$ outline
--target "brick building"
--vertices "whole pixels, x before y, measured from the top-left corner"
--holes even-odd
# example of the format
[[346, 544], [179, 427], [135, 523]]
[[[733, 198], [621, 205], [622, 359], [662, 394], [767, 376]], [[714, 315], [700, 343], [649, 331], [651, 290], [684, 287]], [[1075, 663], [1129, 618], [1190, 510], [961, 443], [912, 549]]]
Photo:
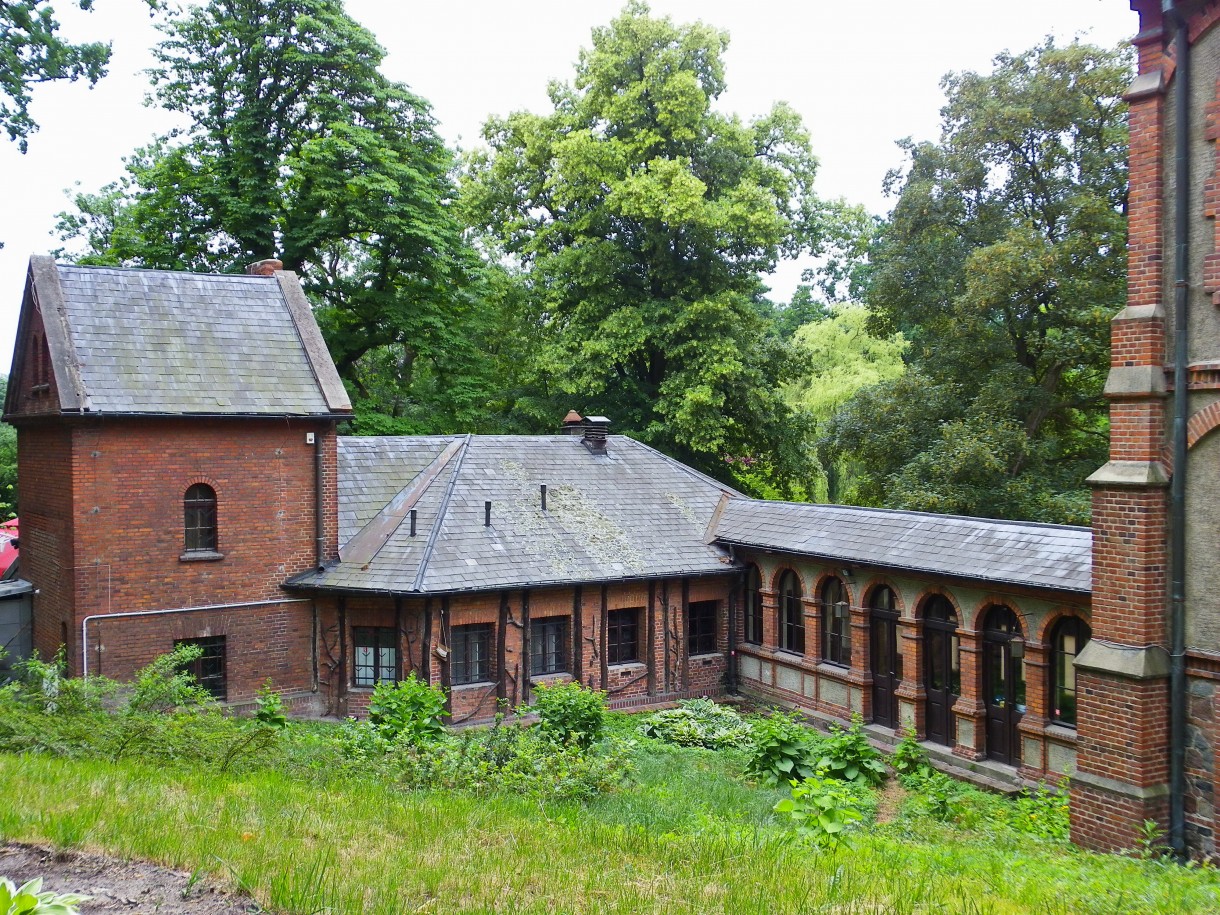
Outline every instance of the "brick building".
[[1113, 323], [1111, 460], [1094, 475], [1093, 529], [752, 500], [626, 437], [609, 435], [605, 419], [571, 417], [562, 435], [351, 438], [335, 434], [351, 408], [295, 277], [264, 261], [242, 277], [70, 267], [32, 259], [4, 413], [19, 431], [23, 582], [5, 586], [33, 602], [33, 644], [45, 655], [65, 646], [70, 670], [122, 677], [183, 639], [205, 647], [197, 672], [220, 697], [246, 702], [265, 677], [315, 711], [360, 714], [375, 683], [415, 673], [448, 688], [455, 720], [489, 719], [500, 703], [526, 703], [534, 683], [564, 677], [607, 690], [620, 708], [733, 690], [784, 702], [837, 721], [859, 712], [880, 741], [912, 728], [943, 761], [1010, 784], [1073, 772], [1073, 838], [1095, 848], [1131, 848], [1145, 818], [1165, 824], [1179, 848], [1215, 855], [1214, 775], [1220, 759], [1220, 567], [1214, 547], [1220, 540], [1220, 313], [1220, 233], [1215, 222], [1220, 181], [1220, 1], [1173, 4], [1137, 0], [1139, 73], [1131, 88], [1130, 299]]

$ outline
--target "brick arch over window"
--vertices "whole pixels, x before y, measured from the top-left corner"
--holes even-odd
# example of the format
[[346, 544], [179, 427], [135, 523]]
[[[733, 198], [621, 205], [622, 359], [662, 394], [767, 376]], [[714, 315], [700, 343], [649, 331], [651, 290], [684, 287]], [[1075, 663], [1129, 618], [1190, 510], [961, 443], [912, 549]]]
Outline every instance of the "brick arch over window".
[[905, 617], [907, 607], [900, 590], [892, 580], [884, 576], [878, 576], [869, 580], [861, 590], [863, 597], [862, 607], [871, 607], [875, 594], [879, 588], [886, 587], [893, 593], [895, 608], [899, 615]]
[[218, 528], [218, 500], [215, 488], [207, 482], [195, 482], [187, 487], [182, 497], [184, 522], [184, 550], [188, 553], [216, 553], [219, 547]]
[[1200, 410], [1190, 417], [1187, 426], [1187, 436], [1188, 448], [1193, 448], [1198, 442], [1220, 426], [1220, 400]]
[[1043, 645], [1048, 645], [1053, 628], [1062, 620], [1066, 618], [1079, 618], [1087, 625], [1091, 626], [1090, 613], [1086, 610], [1068, 605], [1062, 605], [1054, 608], [1043, 617], [1036, 636], [1038, 642]]
[[[796, 577], [797, 581], [801, 588], [804, 595], [808, 593], [804, 579], [799, 570], [793, 566], [785, 564], [781, 564], [776, 566], [771, 578], [770, 587], [773, 592], [778, 592], [780, 586], [780, 582], [786, 572], [792, 572]], [[761, 564], [753, 563], [759, 566], [761, 572]]]
[[1027, 615], [1010, 597], [997, 595], [987, 595], [975, 608], [970, 615], [970, 629], [980, 631], [988, 611], [997, 606], [1003, 606], [1012, 611], [1021, 629], [1022, 636], [1026, 639], [1031, 638], [1032, 629]]
[[950, 591], [940, 588], [922, 592], [915, 601], [914, 614], [914, 619], [923, 620], [926, 616], [927, 606], [931, 600], [938, 597], [943, 598], [948, 602], [957, 618], [959, 627], [963, 626], [964, 615], [961, 605], [954, 595]]

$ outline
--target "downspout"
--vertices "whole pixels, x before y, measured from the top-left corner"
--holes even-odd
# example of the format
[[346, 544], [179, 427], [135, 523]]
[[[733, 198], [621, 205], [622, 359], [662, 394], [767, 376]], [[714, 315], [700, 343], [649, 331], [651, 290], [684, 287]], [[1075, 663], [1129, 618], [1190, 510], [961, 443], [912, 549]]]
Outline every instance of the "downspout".
[[315, 432], [314, 439], [315, 506], [316, 558], [315, 565], [318, 570], [322, 570], [326, 558], [325, 553], [325, 540], [324, 527], [325, 511], [323, 443], [323, 436]]
[[1171, 497], [1169, 538], [1171, 591], [1170, 636], [1170, 791], [1169, 836], [1172, 852], [1180, 858], [1186, 854], [1185, 829], [1185, 750], [1186, 728], [1185, 626], [1186, 532], [1185, 504], [1188, 448], [1187, 441], [1188, 400], [1188, 320], [1189, 266], [1188, 247], [1190, 180], [1189, 166], [1190, 46], [1187, 24], [1175, 0], [1163, 0], [1162, 8], [1176, 30], [1175, 111], [1175, 209], [1174, 220], [1175, 244], [1174, 323], [1175, 345]]

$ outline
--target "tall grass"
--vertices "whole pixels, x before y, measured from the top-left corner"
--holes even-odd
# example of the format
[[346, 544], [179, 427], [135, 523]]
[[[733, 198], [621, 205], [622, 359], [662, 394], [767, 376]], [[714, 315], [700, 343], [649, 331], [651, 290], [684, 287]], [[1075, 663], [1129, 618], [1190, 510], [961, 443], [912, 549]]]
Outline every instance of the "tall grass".
[[178, 869], [207, 871], [249, 892], [270, 909], [295, 913], [507, 912], [838, 913], [1197, 913], [1220, 911], [1220, 883], [1214, 873], [1081, 852], [1066, 846], [1023, 839], [999, 828], [991, 835], [905, 819], [860, 835], [849, 850], [821, 854], [796, 841], [768, 812], [779, 793], [746, 786], [731, 753], [666, 748], [645, 740], [638, 751], [638, 784], [586, 804], [537, 802], [506, 795], [476, 797], [456, 792], [404, 792], [373, 781], [307, 782], [270, 769], [234, 774], [98, 760], [0, 755], [0, 836], [155, 860]]

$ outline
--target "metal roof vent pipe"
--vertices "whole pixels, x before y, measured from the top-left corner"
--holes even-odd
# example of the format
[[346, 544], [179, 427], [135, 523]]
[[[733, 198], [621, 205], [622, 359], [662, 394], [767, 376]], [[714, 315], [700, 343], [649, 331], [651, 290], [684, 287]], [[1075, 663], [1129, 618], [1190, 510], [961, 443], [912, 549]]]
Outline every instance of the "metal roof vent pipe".
[[584, 420], [579, 413], [574, 410], [570, 410], [564, 418], [562, 425], [561, 433], [565, 435], [576, 435], [581, 434], [584, 430]]
[[585, 417], [584, 424], [584, 433], [582, 442], [591, 454], [605, 454], [607, 449], [608, 429], [610, 421], [607, 417], [599, 416]]

